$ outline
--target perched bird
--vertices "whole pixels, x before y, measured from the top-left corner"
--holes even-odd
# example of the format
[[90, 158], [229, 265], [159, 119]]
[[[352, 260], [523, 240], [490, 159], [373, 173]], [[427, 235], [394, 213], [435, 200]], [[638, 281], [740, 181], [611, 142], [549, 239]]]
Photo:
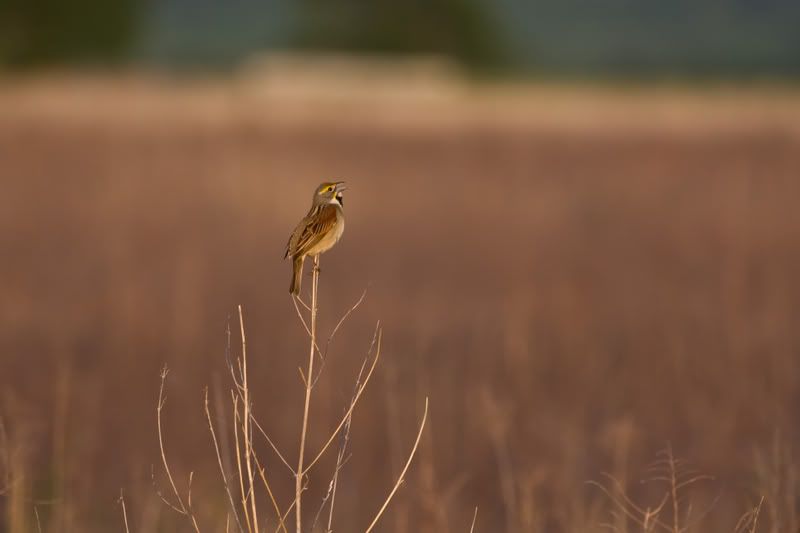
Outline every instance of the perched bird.
[[296, 295], [300, 292], [301, 280], [304, 261], [307, 256], [315, 257], [333, 247], [341, 236], [344, 230], [343, 200], [342, 193], [346, 188], [343, 182], [324, 182], [315, 190], [310, 211], [299, 223], [289, 238], [284, 259], [291, 256], [293, 263], [293, 273], [290, 288], [290, 293]]

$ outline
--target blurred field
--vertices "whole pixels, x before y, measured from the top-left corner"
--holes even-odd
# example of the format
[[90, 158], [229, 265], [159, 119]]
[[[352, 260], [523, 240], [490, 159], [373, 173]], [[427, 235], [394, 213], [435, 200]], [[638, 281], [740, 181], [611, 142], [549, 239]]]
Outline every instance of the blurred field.
[[[307, 209], [314, 185], [327, 178], [347, 179], [347, 229], [340, 245], [322, 258], [321, 325], [323, 335], [368, 286], [367, 299], [340, 333], [312, 405], [311, 448], [318, 448], [346, 404], [377, 319], [385, 328], [383, 359], [354, 421], [352, 457], [344, 469], [335, 531], [363, 529], [389, 489], [410, 447], [424, 398], [430, 396], [431, 418], [418, 458], [379, 531], [468, 532], [474, 506], [479, 507], [476, 531], [599, 532], [614, 508], [598, 489], [584, 483], [608, 471], [627, 482], [638, 501], [657, 506], [660, 492], [639, 483], [657, 452], [668, 444], [697, 470], [716, 476], [690, 495], [698, 518], [712, 504], [697, 531], [732, 531], [739, 517], [766, 495], [759, 531], [791, 532], [797, 529], [797, 478], [800, 323], [800, 94], [778, 89], [670, 89], [464, 86], [446, 77], [431, 85], [409, 79], [409, 91], [397, 89], [402, 80], [326, 82], [311, 78], [287, 85], [253, 75], [232, 81], [179, 82], [152, 78], [57, 78], [6, 82], [0, 89], [0, 412], [5, 423], [14, 490], [0, 497], [0, 520], [10, 532], [34, 530], [34, 504], [47, 532], [123, 530], [116, 498], [124, 487], [133, 531], [188, 531], [188, 524], [159, 502], [151, 485], [151, 464], [159, 464], [155, 417], [159, 368], [170, 365], [165, 414], [167, 450], [181, 484], [193, 470], [195, 497], [207, 530], [223, 531], [225, 502], [202, 409], [203, 386], [226, 402], [225, 329], [240, 302], [244, 307], [256, 414], [291, 458], [296, 452], [303, 392], [297, 369], [306, 357], [305, 338], [287, 293], [290, 265], [281, 260], [287, 235]], [[316, 502], [327, 486], [330, 462], [312, 474], [307, 502]], [[293, 486], [287, 475], [277, 489], [280, 501], [291, 502]], [[267, 468], [279, 480], [287, 473], [271, 460]]]

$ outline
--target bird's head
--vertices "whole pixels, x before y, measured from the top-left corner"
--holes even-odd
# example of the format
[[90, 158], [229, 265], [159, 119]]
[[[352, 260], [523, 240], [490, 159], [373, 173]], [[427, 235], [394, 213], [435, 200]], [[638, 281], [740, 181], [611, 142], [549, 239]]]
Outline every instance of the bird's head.
[[314, 197], [314, 205], [327, 204], [338, 204], [343, 207], [343, 198], [342, 191], [346, 190], [345, 182], [341, 181], [337, 182], [324, 182], [317, 187]]

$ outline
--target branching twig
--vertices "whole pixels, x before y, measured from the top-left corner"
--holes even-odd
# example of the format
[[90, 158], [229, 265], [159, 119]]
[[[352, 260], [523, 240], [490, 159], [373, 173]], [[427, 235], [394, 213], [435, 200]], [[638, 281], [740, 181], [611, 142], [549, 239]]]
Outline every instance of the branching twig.
[[[297, 302], [300, 301], [306, 309], [310, 311], [310, 308], [301, 300], [299, 296], [293, 296], [293, 301], [297, 315], [306, 332], [309, 337], [311, 337], [311, 330], [297, 305]], [[323, 357], [322, 352], [316, 342], [314, 342], [314, 346], [317, 353], [321, 360]]]
[[242, 469], [241, 452], [239, 436], [239, 423], [240, 417], [238, 405], [239, 405], [239, 396], [231, 390], [234, 418], [233, 426], [234, 430], [234, 441], [236, 453], [235, 454], [241, 497], [241, 503], [246, 524], [248, 531], [252, 531], [252, 527], [247, 506], [246, 485]]
[[37, 533], [42, 533], [42, 529], [41, 522], [38, 510], [38, 507], [35, 503], [33, 507], [36, 521], [37, 531]]
[[409, 455], [408, 459], [397, 480], [392, 490], [369, 526], [365, 531], [365, 533], [369, 533], [375, 526], [401, 484], [404, 482], [404, 477], [412, 461], [418, 447], [424, 428], [427, 417], [428, 409], [428, 399], [426, 396], [423, 416], [417, 436], [413, 447]]
[[205, 411], [214, 446], [217, 459], [223, 481], [223, 484], [229, 501], [230, 509], [233, 514], [239, 529], [240, 533], [244, 532], [229, 485], [228, 480], [228, 475], [223, 465], [222, 455], [221, 455], [217, 437], [214, 428], [209, 408], [208, 395], [208, 389], [206, 388], [204, 392], [204, 403]]
[[[328, 500], [330, 500], [330, 504], [326, 532], [332, 531], [332, 524], [339, 473], [347, 460], [345, 456], [347, 447], [349, 441], [350, 429], [352, 421], [352, 414], [347, 418], [338, 453], [333, 476], [329, 484], [328, 490], [322, 501], [319, 509], [312, 524], [311, 530], [313, 531]], [[357, 375], [351, 406], [355, 399], [355, 395], [360, 387], [360, 383], [369, 357], [369, 353], [362, 363], [358, 376]]]
[[254, 426], [262, 435], [279, 458], [287, 467], [294, 477], [295, 472], [294, 470], [270, 438], [254, 416], [251, 415]]
[[281, 514], [280, 509], [265, 475], [265, 468], [261, 464], [257, 457], [254, 454], [254, 459], [258, 468], [258, 472], [261, 480], [264, 485], [279, 521], [279, 528], [283, 529], [284, 533], [287, 533], [284, 520]]
[[162, 410], [165, 403], [164, 390], [168, 369], [165, 364], [160, 375], [161, 379], [157, 408], [157, 423], [159, 446], [163, 466], [173, 492], [177, 500], [178, 504], [176, 505], [167, 500], [155, 484], [154, 472], [151, 471], [153, 481], [157, 494], [164, 503], [177, 512], [189, 518], [195, 531], [199, 533], [199, 527], [191, 507], [191, 473], [188, 494], [188, 507], [184, 502], [177, 488], [170, 470], [165, 451], [163, 439], [162, 421], [161, 416]]
[[376, 336], [373, 337], [373, 345], [377, 341], [377, 346], [374, 359], [370, 368], [365, 378], [363, 383], [358, 390], [349, 408], [325, 444], [312, 461], [308, 463], [303, 473], [307, 473], [310, 469], [319, 460], [336, 437], [345, 424], [347, 420], [352, 413], [356, 405], [367, 385], [373, 373], [379, 359], [381, 351], [381, 342], [382, 334], [380, 330], [380, 322], [376, 326]]
[[312, 283], [311, 323], [309, 332], [310, 338], [308, 369], [305, 380], [305, 398], [298, 457], [298, 465], [295, 471], [295, 501], [296, 533], [302, 533], [302, 489], [304, 470], [304, 458], [312, 387], [311, 381], [313, 373], [316, 346], [316, 328], [317, 300], [319, 277], [319, 255], [315, 255], [314, 259]]
[[337, 332], [346, 320], [360, 305], [363, 301], [367, 293], [367, 289], [365, 289], [358, 300], [345, 312], [336, 325], [329, 336], [326, 342], [324, 353], [320, 354], [321, 364], [316, 376], [312, 381], [312, 388], [314, 387], [322, 374], [326, 363], [331, 343]]
[[242, 427], [245, 451], [245, 461], [248, 479], [248, 486], [250, 498], [252, 526], [255, 532], [259, 532], [256, 500], [254, 492], [254, 478], [252, 460], [254, 454], [252, 444], [251, 403], [249, 395], [249, 389], [247, 381], [247, 367], [246, 340], [243, 319], [242, 305], [238, 305], [238, 310], [240, 325], [240, 330], [242, 347], [241, 368], [242, 398], [243, 413], [242, 420]]
[[[314, 261], [311, 301], [309, 306], [299, 297], [292, 298], [296, 312], [309, 337], [308, 367], [299, 369], [305, 393], [297, 465], [294, 469], [253, 414], [253, 403], [248, 380], [246, 341], [242, 305], [238, 306], [242, 356], [234, 359], [231, 354], [231, 327], [227, 327], [226, 361], [232, 382], [231, 395], [233, 446], [227, 444], [229, 426], [225, 423], [217, 392], [217, 428], [210, 411], [208, 389], [204, 389], [204, 410], [229, 508], [226, 514], [225, 531], [231, 530], [231, 513], [239, 533], [261, 533], [258, 517], [257, 477], [261, 481], [278, 519], [276, 532], [288, 533], [285, 520], [293, 512], [295, 516], [295, 533], [302, 533], [302, 499], [309, 481], [308, 474], [327, 451], [338, 436], [341, 440], [335, 466], [328, 490], [312, 525], [313, 530], [328, 504], [327, 533], [331, 532], [340, 472], [349, 459], [347, 455], [353, 413], [380, 360], [382, 332], [380, 322], [376, 324], [372, 340], [356, 379], [351, 400], [343, 415], [316, 455], [306, 455], [312, 392], [324, 369], [332, 341], [348, 318], [364, 301], [367, 290], [343, 314], [327, 338], [323, 352], [318, 344], [317, 326], [319, 276], [319, 256]], [[155, 490], [162, 502], [191, 521], [195, 533], [199, 533], [199, 527], [193, 511], [192, 489], [193, 473], [189, 474], [188, 487], [185, 496], [178, 490], [166, 456], [161, 415], [165, 402], [165, 386], [168, 370], [166, 366], [162, 369], [157, 408], [158, 438], [162, 464], [173, 495], [168, 498], [163, 495], [156, 484], [154, 469], [152, 474]], [[260, 432], [278, 458], [290, 471], [295, 481], [295, 496], [283, 512], [275, 497], [264, 467], [254, 449], [254, 430]], [[401, 485], [419, 446], [428, 415], [428, 401], [426, 397], [424, 411], [417, 436], [404, 467], [390, 492], [366, 531], [372, 531]], [[125, 503], [121, 490], [119, 500], [122, 510], [126, 533], [129, 527]], [[237, 497], [231, 480], [238, 478], [239, 488]], [[308, 322], [301, 311], [300, 304], [310, 313]], [[477, 513], [476, 507], [470, 533], [474, 530]], [[0, 419], [0, 439], [5, 437]], [[235, 467], [231, 465], [231, 452], [235, 457]], [[315, 370], [317, 356], [321, 362]]]
[[10, 450], [8, 442], [8, 437], [5, 426], [4, 421], [2, 416], [0, 416], [0, 471], [2, 475], [0, 478], [0, 495], [5, 494], [9, 489], [11, 485], [11, 465]]
[[734, 533], [756, 533], [756, 530], [761, 509], [765, 499], [762, 495], [757, 506], [756, 506], [741, 517], [735, 526]]
[[[712, 476], [700, 474], [686, 466], [686, 462], [674, 457], [670, 444], [658, 454], [658, 459], [647, 469], [651, 474], [647, 481], [663, 482], [666, 486], [662, 499], [655, 508], [648, 507], [645, 509], [633, 502], [627, 494], [621, 482], [609, 474], [603, 473], [604, 477], [609, 481], [608, 486], [594, 481], [587, 482], [597, 487], [608, 496], [616, 509], [611, 514], [616, 517], [626, 517], [638, 525], [646, 532], [653, 531], [657, 529], [666, 533], [685, 533], [691, 530], [706, 517], [719, 499], [719, 496], [697, 516], [692, 517], [693, 509], [692, 503], [685, 503], [684, 493], [687, 488], [701, 481], [713, 480]], [[665, 511], [671, 515], [665, 522], [660, 516], [669, 503], [670, 512]]]
[[125, 528], [125, 533], [130, 533], [125, 502], [124, 497], [123, 491], [121, 488], [120, 492], [120, 496], [118, 502], [121, 506], [123, 516], [123, 520]]

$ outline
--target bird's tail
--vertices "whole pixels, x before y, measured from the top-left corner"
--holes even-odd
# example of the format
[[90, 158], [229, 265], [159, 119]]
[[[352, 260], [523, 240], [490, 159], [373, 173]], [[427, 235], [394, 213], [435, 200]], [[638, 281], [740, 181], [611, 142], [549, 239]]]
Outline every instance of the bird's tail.
[[294, 295], [299, 295], [301, 286], [302, 270], [304, 259], [301, 255], [300, 257], [293, 257], [293, 273], [290, 288], [290, 293]]

